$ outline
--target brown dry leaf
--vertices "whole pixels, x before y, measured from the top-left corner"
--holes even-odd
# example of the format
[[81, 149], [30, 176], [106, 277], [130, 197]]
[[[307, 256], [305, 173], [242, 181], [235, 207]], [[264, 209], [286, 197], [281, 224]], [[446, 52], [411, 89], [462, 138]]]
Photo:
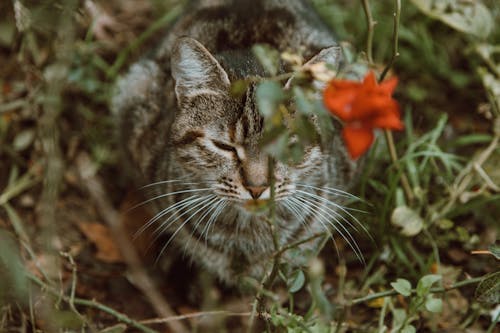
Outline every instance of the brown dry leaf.
[[143, 201], [144, 199], [139, 196], [136, 191], [129, 191], [120, 206], [120, 222], [126, 231], [130, 239], [133, 239], [133, 244], [134, 246], [142, 257], [147, 257], [149, 251], [149, 254], [155, 255], [154, 243], [153, 245], [151, 241], [154, 237], [151, 233], [154, 228], [148, 228], [136, 236], [136, 233], [145, 223], [151, 219], [151, 213], [143, 206], [139, 206], [132, 209], [138, 203]]
[[105, 226], [99, 223], [77, 223], [78, 227], [83, 234], [95, 245], [97, 249], [96, 258], [104, 262], [111, 263], [119, 263], [123, 262], [123, 258], [119, 250], [112, 237], [110, 230]]

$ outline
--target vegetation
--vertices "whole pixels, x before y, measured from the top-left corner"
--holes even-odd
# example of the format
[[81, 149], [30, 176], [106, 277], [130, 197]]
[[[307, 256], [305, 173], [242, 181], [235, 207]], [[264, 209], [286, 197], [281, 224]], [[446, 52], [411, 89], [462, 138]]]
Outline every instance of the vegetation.
[[[471, 1], [345, 1], [313, 0], [315, 6], [340, 38], [347, 63], [336, 77], [360, 78], [371, 68], [381, 81], [396, 74], [400, 81], [395, 96], [401, 107], [406, 130], [398, 133], [382, 132], [364, 159], [365, 167], [357, 188], [352, 191], [361, 199], [350, 203], [345, 227], [358, 222], [364, 227], [351, 238], [323, 235], [325, 246], [321, 254], [302, 269], [291, 269], [279, 260], [285, 251], [296, 251], [296, 243], [277, 249], [271, 272], [263, 281], [248, 281], [249, 291], [243, 295], [217, 287], [201, 275], [194, 297], [175, 289], [150, 264], [142, 264], [127, 238], [129, 217], [124, 212], [131, 201], [125, 180], [115, 177], [121, 172], [113, 118], [107, 106], [116, 77], [156, 41], [183, 8], [173, 1], [16, 1], [0, 3], [0, 133], [0, 331], [157, 331], [185, 332], [191, 329], [235, 332], [247, 329], [276, 332], [494, 332], [500, 319], [499, 239], [500, 203], [500, 30], [494, 23], [500, 21], [500, 4], [495, 0]], [[274, 158], [293, 162], [301, 154], [304, 142], [320, 138], [308, 118], [311, 111], [326, 119], [331, 116], [312, 97], [311, 78], [335, 69], [304, 69], [295, 55], [281, 55], [259, 44], [255, 49], [271, 77], [259, 82], [259, 107], [268, 120], [263, 145]], [[281, 88], [286, 77], [275, 76], [274, 59], [281, 57], [297, 65], [292, 89]], [[283, 125], [288, 97], [294, 97], [300, 114], [291, 129]], [[296, 144], [288, 145], [291, 134], [300, 137]], [[245, 81], [234, 85], [235, 94], [245, 86]]]

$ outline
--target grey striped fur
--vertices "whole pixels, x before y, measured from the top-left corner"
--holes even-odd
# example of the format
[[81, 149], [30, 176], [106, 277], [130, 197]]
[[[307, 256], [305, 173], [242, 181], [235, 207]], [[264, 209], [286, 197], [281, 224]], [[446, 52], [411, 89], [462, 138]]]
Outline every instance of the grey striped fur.
[[[195, 262], [214, 274], [226, 284], [234, 285], [241, 276], [248, 275], [259, 278], [266, 272], [275, 250], [270, 230], [262, 215], [248, 211], [244, 206], [253, 196], [260, 199], [269, 198], [268, 159], [258, 146], [263, 127], [263, 120], [255, 106], [254, 85], [250, 86], [242, 98], [235, 98], [228, 93], [232, 81], [250, 76], [263, 75], [262, 69], [250, 51], [253, 43], [268, 43], [280, 51], [301, 52], [307, 60], [321, 52], [319, 60], [339, 61], [335, 38], [306, 1], [292, 0], [246, 1], [206, 0], [191, 3], [188, 10], [171, 28], [153, 55], [138, 61], [118, 83], [111, 107], [117, 114], [124, 154], [136, 184], [147, 185], [152, 195], [148, 200], [154, 217], [142, 227], [157, 235], [167, 234], [162, 252], [169, 252], [175, 247], [181, 249]], [[282, 245], [324, 230], [337, 231], [359, 252], [347, 229], [352, 218], [344, 218], [341, 206], [357, 165], [350, 161], [338, 133], [327, 147], [309, 146], [304, 161], [294, 166], [277, 163], [275, 173], [279, 240]], [[302, 244], [303, 249], [315, 247], [317, 243]], [[295, 264], [303, 264], [307, 258], [295, 259]]]

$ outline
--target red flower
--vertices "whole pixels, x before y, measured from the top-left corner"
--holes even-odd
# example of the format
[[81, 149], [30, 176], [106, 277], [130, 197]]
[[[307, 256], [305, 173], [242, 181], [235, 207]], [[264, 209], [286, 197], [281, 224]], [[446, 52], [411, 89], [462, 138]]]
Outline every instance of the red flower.
[[401, 130], [404, 126], [400, 119], [399, 106], [397, 102], [392, 98], [392, 94], [397, 84], [397, 78], [394, 77], [388, 80], [378, 84], [376, 80], [373, 72], [369, 72], [362, 82], [343, 80], [332, 80], [324, 92], [323, 97], [325, 105], [330, 112], [344, 122], [344, 126], [342, 135], [350, 155], [354, 159], [356, 159], [369, 149], [374, 139], [373, 129], [378, 128], [397, 130]]

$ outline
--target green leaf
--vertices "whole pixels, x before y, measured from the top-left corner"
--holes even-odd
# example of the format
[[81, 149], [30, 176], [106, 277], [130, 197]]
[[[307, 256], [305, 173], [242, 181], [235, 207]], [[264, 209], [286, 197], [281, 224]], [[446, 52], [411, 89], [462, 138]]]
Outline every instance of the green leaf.
[[438, 313], [442, 312], [442, 300], [438, 298], [430, 297], [426, 300], [425, 304], [425, 308], [430, 312], [434, 313]]
[[500, 245], [495, 243], [496, 244], [491, 244], [488, 248], [488, 249], [491, 253], [496, 259], [500, 260]]
[[4, 203], [2, 206], [5, 210], [10, 221], [16, 233], [21, 240], [28, 242], [29, 240], [28, 235], [24, 226], [24, 224], [19, 215], [13, 207], [8, 203]]
[[396, 291], [402, 295], [407, 297], [411, 295], [411, 288], [412, 290], [411, 284], [408, 280], [404, 279], [397, 279], [396, 282], [392, 282], [391, 285]]
[[392, 326], [395, 327], [401, 327], [405, 321], [407, 317], [407, 314], [405, 310], [397, 308], [394, 308], [392, 311]]
[[15, 151], [22, 151], [26, 149], [31, 145], [34, 140], [35, 136], [35, 131], [32, 129], [28, 129], [22, 131], [15, 136], [13, 143], [13, 147]]
[[233, 97], [239, 98], [243, 96], [246, 92], [247, 89], [249, 85], [249, 81], [245, 80], [237, 80], [231, 84], [230, 93]]
[[277, 82], [271, 81], [264, 81], [258, 85], [256, 92], [256, 100], [258, 108], [261, 114], [266, 118], [271, 117], [277, 110], [280, 103], [284, 101], [285, 95], [281, 86]]
[[494, 21], [488, 8], [480, 1], [452, 1], [418, 0], [411, 0], [414, 5], [425, 14], [433, 18], [440, 20], [444, 23], [457, 30], [462, 32], [471, 34], [483, 39], [487, 38], [494, 28]]
[[289, 140], [289, 136], [287, 132], [284, 132], [274, 140], [270, 142], [264, 146], [264, 151], [270, 155], [278, 159], [278, 160], [286, 162], [289, 157], [289, 151], [288, 146]]
[[396, 208], [393, 212], [391, 216], [391, 223], [402, 228], [401, 232], [403, 235], [411, 237], [417, 235], [423, 229], [424, 223], [423, 219], [413, 210], [407, 206], [403, 205]]
[[422, 297], [428, 294], [433, 284], [441, 280], [443, 276], [439, 275], [431, 274], [423, 277], [418, 282], [416, 290], [417, 290], [417, 295]]
[[82, 318], [79, 317], [78, 314], [73, 311], [69, 310], [62, 310], [51, 313], [51, 322], [58, 327], [61, 332], [66, 330], [71, 331], [75, 331], [82, 327], [83, 323]]
[[260, 141], [261, 146], [264, 147], [273, 144], [275, 144], [279, 137], [287, 133], [287, 128], [284, 126], [280, 126], [278, 127], [274, 127], [264, 132], [262, 137]]
[[310, 100], [307, 97], [304, 91], [300, 88], [296, 86], [294, 86], [292, 90], [296, 107], [299, 112], [305, 115], [312, 115], [314, 111], [314, 106]]
[[406, 325], [401, 331], [401, 333], [416, 333], [416, 328], [412, 325]]
[[299, 141], [297, 141], [289, 146], [289, 148], [290, 158], [293, 163], [297, 163], [301, 162], [304, 156], [304, 148], [303, 144]]
[[298, 291], [304, 286], [305, 280], [305, 276], [302, 270], [296, 270], [291, 276], [287, 282], [288, 288], [291, 293], [294, 293]]
[[294, 132], [298, 135], [301, 142], [306, 145], [312, 143], [318, 142], [318, 134], [315, 126], [311, 122], [309, 117], [303, 116], [296, 116], [294, 122]]
[[280, 53], [273, 48], [265, 44], [256, 44], [251, 48], [254, 54], [266, 72], [272, 76], [276, 75], [278, 71], [280, 60]]
[[26, 270], [22, 263], [22, 259], [19, 252], [16, 242], [10, 233], [0, 229], [0, 275], [1, 279], [0, 288], [0, 304], [5, 304], [4, 300], [8, 300], [14, 298], [23, 304], [28, 298], [28, 283]]
[[491, 304], [500, 304], [500, 271], [497, 271], [486, 276], [479, 284], [475, 292], [475, 298], [480, 302]]

